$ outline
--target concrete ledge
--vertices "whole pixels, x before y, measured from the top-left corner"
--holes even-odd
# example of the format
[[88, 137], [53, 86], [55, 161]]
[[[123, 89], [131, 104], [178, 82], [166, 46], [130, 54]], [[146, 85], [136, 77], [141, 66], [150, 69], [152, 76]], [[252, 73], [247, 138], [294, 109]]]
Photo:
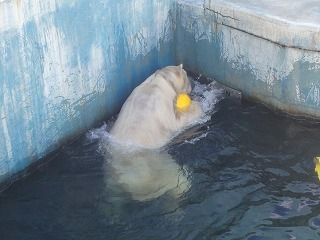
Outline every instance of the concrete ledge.
[[[251, 98], [270, 106], [294, 114], [320, 118], [320, 81], [319, 76], [320, 64], [319, 39], [318, 8], [313, 1], [284, 1], [218, 0], [211, 0], [199, 1], [178, 1], [177, 25], [177, 56], [178, 62], [183, 62], [191, 71], [201, 73], [206, 76], [216, 79], [220, 83], [241, 91], [244, 97]], [[300, 9], [302, 3], [305, 8]]]
[[[320, 8], [314, 0], [307, 0], [303, 1], [297, 0], [286, 1], [264, 0], [255, 1], [249, 0], [204, 0], [205, 15], [212, 18], [214, 22], [236, 29], [273, 42], [274, 43], [287, 47], [313, 51], [320, 51]], [[214, 14], [206, 14], [206, 10]]]

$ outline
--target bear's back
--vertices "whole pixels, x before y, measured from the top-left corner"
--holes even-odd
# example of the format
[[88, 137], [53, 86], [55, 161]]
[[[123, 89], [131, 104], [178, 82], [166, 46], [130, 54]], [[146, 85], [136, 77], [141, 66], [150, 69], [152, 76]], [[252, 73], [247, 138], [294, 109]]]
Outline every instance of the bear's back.
[[173, 123], [175, 115], [173, 107], [175, 99], [175, 91], [171, 88], [170, 84], [166, 83], [166, 79], [156, 79], [153, 75], [147, 79], [147, 80], [137, 87], [135, 88], [122, 107], [116, 122], [111, 130], [111, 134], [119, 141], [123, 143], [131, 143], [139, 146], [143, 146], [149, 148], [153, 148], [161, 146], [172, 134], [173, 129], [169, 127]]

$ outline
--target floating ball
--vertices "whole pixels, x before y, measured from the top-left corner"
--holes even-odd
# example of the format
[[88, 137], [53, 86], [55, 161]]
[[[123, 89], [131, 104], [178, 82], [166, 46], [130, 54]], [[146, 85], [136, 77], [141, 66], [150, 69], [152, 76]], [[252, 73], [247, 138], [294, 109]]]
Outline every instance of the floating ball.
[[318, 175], [319, 181], [320, 179], [320, 157], [316, 157], [314, 158], [315, 166], [315, 171]]
[[191, 99], [188, 94], [183, 93], [178, 96], [176, 104], [177, 108], [180, 112], [187, 110], [190, 106], [191, 102]]

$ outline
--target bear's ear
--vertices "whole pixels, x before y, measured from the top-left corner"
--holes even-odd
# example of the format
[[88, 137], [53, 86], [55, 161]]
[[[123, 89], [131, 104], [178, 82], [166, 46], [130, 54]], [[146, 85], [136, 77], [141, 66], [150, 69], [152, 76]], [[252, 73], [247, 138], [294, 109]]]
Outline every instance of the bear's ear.
[[180, 64], [179, 67], [181, 69], [183, 69], [183, 64]]

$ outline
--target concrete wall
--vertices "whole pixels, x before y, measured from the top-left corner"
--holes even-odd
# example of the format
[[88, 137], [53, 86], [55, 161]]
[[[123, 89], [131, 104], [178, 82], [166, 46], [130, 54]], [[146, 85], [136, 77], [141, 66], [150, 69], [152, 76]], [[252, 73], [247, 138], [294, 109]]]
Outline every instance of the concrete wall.
[[102, 1], [90, 0], [0, 0], [0, 147], [0, 182], [60, 147], [66, 141], [91, 127], [96, 123], [116, 112], [133, 88], [157, 69], [163, 66], [173, 64], [175, 59], [174, 37], [175, 19], [175, 4], [173, 0], [137, 0], [133, 1], [121, 0], [106, 0]]
[[242, 0], [196, 0], [188, 1], [179, 1], [177, 17], [177, 60], [189, 69], [215, 79], [221, 83], [241, 91], [244, 97], [252, 98], [272, 107], [285, 111], [292, 114], [309, 116], [319, 118], [320, 114], [320, 33], [319, 12], [312, 0], [277, 1], [263, 0], [258, 1]]
[[[312, 0], [271, 1], [267, 0], [254, 1], [248, 0], [97, 0], [0, 0], [0, 178], [0, 182], [18, 172], [61, 146], [67, 141], [111, 115], [116, 113], [132, 89], [157, 69], [167, 65], [183, 63], [185, 68], [215, 79], [228, 86], [242, 91], [243, 96], [255, 99], [268, 105], [295, 114], [300, 114], [320, 118], [320, 29], [318, 21], [319, 11], [313, 7]], [[306, 21], [295, 21], [302, 16]], [[292, 12], [288, 12], [287, 5], [290, 4]]]

